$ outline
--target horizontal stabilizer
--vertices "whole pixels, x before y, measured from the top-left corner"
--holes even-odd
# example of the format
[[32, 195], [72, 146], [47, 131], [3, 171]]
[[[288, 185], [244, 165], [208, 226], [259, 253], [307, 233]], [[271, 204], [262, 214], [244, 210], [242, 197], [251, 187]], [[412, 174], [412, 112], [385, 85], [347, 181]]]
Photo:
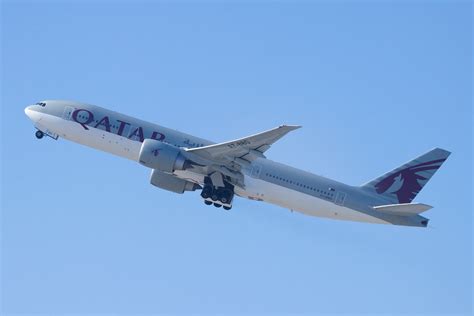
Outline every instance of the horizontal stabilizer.
[[419, 214], [428, 210], [432, 208], [432, 206], [426, 204], [420, 203], [405, 203], [403, 204], [395, 204], [375, 206], [373, 208], [378, 211], [384, 213], [393, 215], [404, 216], [411, 216]]

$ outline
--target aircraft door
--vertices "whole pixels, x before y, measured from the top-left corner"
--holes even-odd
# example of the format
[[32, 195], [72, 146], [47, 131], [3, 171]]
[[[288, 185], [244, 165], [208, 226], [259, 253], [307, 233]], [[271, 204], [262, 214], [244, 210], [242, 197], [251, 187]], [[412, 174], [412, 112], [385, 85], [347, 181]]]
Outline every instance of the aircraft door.
[[67, 106], [64, 109], [64, 110], [62, 118], [66, 120], [71, 120], [72, 114], [73, 113], [75, 109], [73, 107]]
[[342, 206], [342, 204], [343, 206], [346, 198], [346, 193], [338, 191], [336, 195], [335, 202], [337, 204]]
[[255, 178], [259, 178], [261, 171], [261, 166], [257, 165], [254, 165], [252, 169], [251, 175]]

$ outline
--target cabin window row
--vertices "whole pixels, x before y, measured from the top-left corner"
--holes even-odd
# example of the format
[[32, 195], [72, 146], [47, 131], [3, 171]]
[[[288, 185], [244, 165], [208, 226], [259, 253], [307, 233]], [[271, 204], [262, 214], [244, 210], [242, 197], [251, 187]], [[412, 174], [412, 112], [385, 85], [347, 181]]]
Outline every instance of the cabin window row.
[[299, 187], [301, 187], [315, 192], [320, 193], [327, 196], [328, 197], [332, 197], [334, 193], [330, 193], [321, 189], [318, 189], [314, 187], [300, 183], [296, 181], [291, 180], [281, 177], [268, 173], [266, 173], [266, 176], [284, 182], [291, 184], [293, 184]]

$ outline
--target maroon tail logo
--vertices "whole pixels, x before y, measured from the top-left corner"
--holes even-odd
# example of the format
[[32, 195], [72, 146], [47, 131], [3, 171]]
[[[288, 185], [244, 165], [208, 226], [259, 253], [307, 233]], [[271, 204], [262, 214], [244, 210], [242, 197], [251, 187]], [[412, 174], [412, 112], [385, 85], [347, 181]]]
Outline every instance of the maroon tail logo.
[[401, 183], [399, 189], [389, 193], [395, 194], [397, 196], [399, 203], [410, 203], [422, 188], [424, 183], [420, 185], [419, 180], [424, 181], [429, 179], [418, 174], [418, 172], [429, 170], [437, 170], [446, 159], [438, 159], [411, 166], [400, 170], [392, 174], [375, 184], [376, 192], [380, 194], [384, 193], [392, 187], [398, 179]]

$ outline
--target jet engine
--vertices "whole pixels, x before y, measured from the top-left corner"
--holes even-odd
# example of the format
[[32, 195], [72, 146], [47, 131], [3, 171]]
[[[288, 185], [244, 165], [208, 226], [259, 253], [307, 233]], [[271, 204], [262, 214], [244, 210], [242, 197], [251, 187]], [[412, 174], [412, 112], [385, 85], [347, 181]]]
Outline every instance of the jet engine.
[[186, 169], [190, 164], [182, 154], [180, 148], [152, 139], [145, 139], [141, 147], [139, 155], [139, 163], [149, 168], [156, 169], [161, 171], [171, 173], [176, 170], [182, 170]]
[[173, 192], [182, 194], [185, 191], [193, 191], [201, 188], [199, 185], [182, 179], [170, 174], [154, 169], [151, 174], [150, 181], [151, 184], [159, 188]]

